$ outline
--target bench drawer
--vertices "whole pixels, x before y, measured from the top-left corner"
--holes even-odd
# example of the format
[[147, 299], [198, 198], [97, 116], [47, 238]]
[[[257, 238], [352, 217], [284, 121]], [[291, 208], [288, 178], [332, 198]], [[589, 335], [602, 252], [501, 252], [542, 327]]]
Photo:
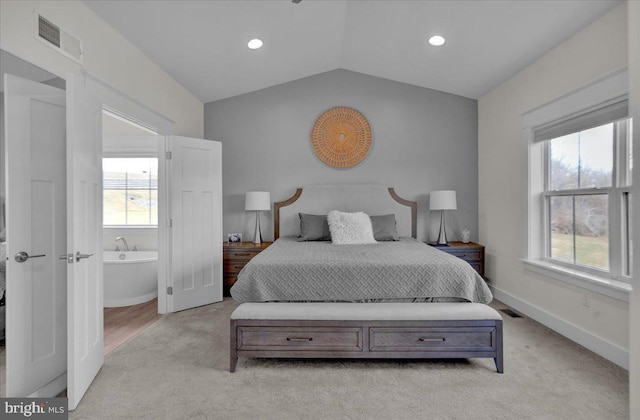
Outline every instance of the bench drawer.
[[478, 327], [416, 328], [385, 328], [371, 327], [370, 332], [370, 351], [487, 351], [495, 350], [495, 327]]
[[238, 350], [255, 350], [302, 351], [306, 350], [311, 351], [362, 351], [362, 328], [318, 327], [238, 327]]

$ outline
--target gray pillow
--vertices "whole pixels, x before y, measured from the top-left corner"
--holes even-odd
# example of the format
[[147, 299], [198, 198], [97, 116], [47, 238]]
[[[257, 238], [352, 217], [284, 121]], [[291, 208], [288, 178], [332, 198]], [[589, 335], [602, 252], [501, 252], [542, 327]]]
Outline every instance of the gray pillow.
[[393, 214], [387, 214], [389, 215], [371, 216], [370, 217], [373, 229], [374, 237], [376, 241], [398, 241], [398, 235], [397, 233], [395, 215]]
[[330, 241], [332, 240], [326, 215], [316, 215], [299, 213], [300, 221], [300, 236], [298, 237], [298, 241]]

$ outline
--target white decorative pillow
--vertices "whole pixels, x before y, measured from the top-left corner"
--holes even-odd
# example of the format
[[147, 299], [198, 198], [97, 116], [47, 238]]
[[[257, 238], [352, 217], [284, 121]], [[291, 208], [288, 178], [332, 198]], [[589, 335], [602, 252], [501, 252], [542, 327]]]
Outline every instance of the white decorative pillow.
[[366, 213], [362, 212], [349, 213], [333, 210], [328, 213], [327, 218], [333, 244], [343, 245], [350, 244], [372, 244], [377, 242], [374, 238], [372, 224], [370, 218]]

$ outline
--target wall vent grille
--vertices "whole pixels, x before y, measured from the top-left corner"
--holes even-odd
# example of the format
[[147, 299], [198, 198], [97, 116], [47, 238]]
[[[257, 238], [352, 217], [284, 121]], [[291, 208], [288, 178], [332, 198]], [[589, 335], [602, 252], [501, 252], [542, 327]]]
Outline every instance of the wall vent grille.
[[48, 45], [69, 57], [79, 62], [82, 62], [82, 46], [80, 40], [65, 31], [48, 19], [38, 14], [36, 33], [38, 38], [42, 40]]
[[522, 316], [518, 313], [511, 309], [500, 309], [500, 311], [504, 313], [513, 318], [522, 318]]
[[54, 45], [60, 49], [60, 28], [45, 18], [39, 15], [38, 29], [38, 33], [40, 37]]

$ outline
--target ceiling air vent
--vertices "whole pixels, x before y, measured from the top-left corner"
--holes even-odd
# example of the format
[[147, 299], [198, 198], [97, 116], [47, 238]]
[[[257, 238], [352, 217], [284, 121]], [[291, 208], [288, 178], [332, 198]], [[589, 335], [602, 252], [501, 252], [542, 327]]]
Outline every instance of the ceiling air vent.
[[49, 20], [38, 14], [38, 19], [37, 36], [48, 45], [71, 58], [79, 62], [82, 60], [82, 46], [80, 40], [71, 35]]

